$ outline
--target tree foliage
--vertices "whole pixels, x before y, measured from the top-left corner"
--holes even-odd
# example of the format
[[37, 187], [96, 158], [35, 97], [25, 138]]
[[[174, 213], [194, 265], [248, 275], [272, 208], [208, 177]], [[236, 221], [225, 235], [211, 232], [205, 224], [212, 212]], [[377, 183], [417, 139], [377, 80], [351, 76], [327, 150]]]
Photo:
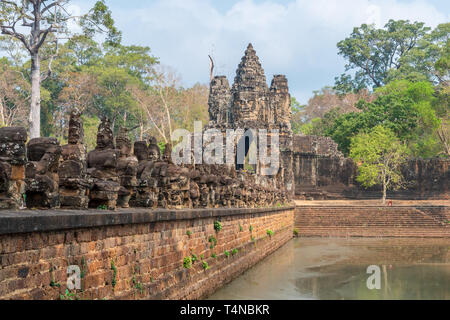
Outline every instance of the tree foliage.
[[376, 99], [371, 102], [360, 101], [357, 106], [362, 112], [353, 112], [341, 115], [336, 117], [332, 114], [327, 115], [321, 123], [324, 127], [324, 134], [333, 138], [339, 145], [339, 149], [346, 154], [349, 154], [351, 137], [359, 133], [381, 125], [392, 130], [400, 140], [405, 142], [414, 156], [430, 157], [436, 154], [441, 147], [436, 131], [442, 121], [437, 117], [433, 103], [435, 99], [433, 86], [428, 82], [413, 82], [405, 80], [398, 80], [378, 89], [375, 93]]
[[412, 156], [426, 158], [440, 156], [450, 157], [449, 83], [450, 49], [450, 23], [440, 24], [433, 30], [418, 22], [411, 23], [404, 20], [390, 20], [383, 28], [378, 29], [371, 25], [364, 24], [354, 29], [350, 36], [338, 43], [339, 54], [347, 60], [346, 73], [337, 78], [334, 89], [326, 88], [316, 92], [303, 111], [305, 120], [300, 126], [300, 132], [307, 134], [329, 136], [338, 143], [340, 150], [347, 155], [351, 152], [351, 138], [359, 133], [368, 131], [380, 125], [391, 130], [407, 147]]
[[21, 73], [16, 70], [5, 58], [0, 59], [0, 127], [5, 126], [16, 126], [27, 121], [27, 107], [29, 100], [29, 84], [26, 80], [22, 78]]
[[408, 148], [403, 144], [400, 141], [392, 130], [381, 125], [377, 125], [372, 129], [358, 134], [351, 139], [351, 149], [350, 156], [358, 165], [358, 172], [357, 181], [367, 188], [376, 185], [381, 185], [383, 192], [382, 200], [385, 204], [387, 190], [401, 187], [404, 180], [401, 171], [401, 166], [406, 162], [408, 154]]
[[431, 29], [421, 22], [412, 23], [407, 20], [390, 20], [383, 28], [378, 29], [373, 25], [364, 24], [354, 29], [350, 36], [337, 44], [338, 54], [344, 57], [347, 62], [345, 67], [346, 71], [353, 71], [349, 74], [345, 73], [336, 78], [335, 89], [341, 93], [358, 91], [365, 88], [375, 88], [380, 87], [395, 79], [405, 79], [415, 81], [422, 81], [441, 82], [448, 78], [448, 63], [449, 23], [439, 25], [436, 29], [430, 32]]
[[[41, 133], [41, 88], [42, 82], [49, 78], [53, 71], [52, 64], [59, 53], [59, 38], [69, 37], [72, 33], [69, 27], [69, 22], [74, 21], [80, 25], [87, 36], [92, 37], [98, 30], [107, 33], [107, 43], [113, 46], [120, 42], [121, 34], [116, 28], [110, 12], [103, 0], [97, 1], [92, 9], [80, 16], [76, 16], [68, 10], [70, 0], [0, 0], [0, 29], [1, 33], [21, 44], [30, 58], [30, 81], [31, 85], [30, 96], [29, 129], [31, 138], [39, 137]], [[41, 74], [41, 61], [46, 61], [47, 69], [45, 74]], [[47, 54], [47, 58], [43, 58], [43, 54]]]
[[[171, 132], [163, 129], [169, 125], [174, 129], [181, 127], [192, 130], [194, 120], [207, 121], [207, 104], [208, 90], [207, 86], [198, 84], [190, 88], [183, 88], [179, 76], [173, 71], [159, 66], [159, 59], [153, 56], [149, 47], [132, 45], [127, 46], [117, 42], [112, 43], [110, 38], [105, 38], [103, 44], [93, 40], [89, 32], [72, 36], [63, 44], [59, 44], [58, 55], [53, 61], [51, 74], [41, 85], [41, 130], [44, 136], [56, 136], [63, 144], [67, 137], [68, 117], [71, 109], [75, 107], [82, 111], [88, 148], [94, 148], [96, 130], [100, 116], [108, 116], [111, 120], [115, 132], [121, 125], [131, 129], [130, 137], [134, 139], [144, 139], [152, 135], [166, 142]], [[0, 81], [0, 85], [7, 85], [15, 90], [2, 91], [8, 94], [8, 110], [19, 109], [21, 117], [16, 117], [14, 124], [29, 127], [27, 116], [29, 108], [27, 105], [30, 93], [29, 62], [24, 54], [22, 59], [16, 59], [8, 54], [9, 58], [0, 59], [0, 72], [8, 81]], [[0, 48], [5, 53], [24, 52], [22, 48], [9, 39], [2, 39]], [[44, 62], [46, 55], [54, 50], [54, 42], [46, 42], [40, 51]], [[171, 119], [167, 121], [166, 105]], [[44, 74], [48, 67], [44, 65], [42, 69]], [[161, 109], [165, 117], [159, 117]], [[158, 119], [154, 122], [150, 121], [152, 117]], [[164, 134], [160, 134], [161, 128]]]

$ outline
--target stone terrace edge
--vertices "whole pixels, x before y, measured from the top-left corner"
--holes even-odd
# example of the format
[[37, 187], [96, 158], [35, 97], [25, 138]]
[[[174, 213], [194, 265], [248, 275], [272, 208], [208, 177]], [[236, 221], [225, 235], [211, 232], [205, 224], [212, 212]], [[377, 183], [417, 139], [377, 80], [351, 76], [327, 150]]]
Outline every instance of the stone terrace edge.
[[111, 211], [99, 212], [99, 210], [93, 209], [81, 211], [79, 210], [32, 210], [14, 211], [10, 210], [4, 211], [0, 211], [0, 235], [37, 232], [47, 232], [71, 229], [100, 227], [118, 225], [137, 224], [170, 221], [199, 219], [200, 218], [219, 217], [248, 214], [283, 211], [295, 209], [295, 206], [290, 206], [273, 207], [255, 208], [224, 208], [202, 209], [157, 209], [139, 208], [119, 209], [116, 211]]

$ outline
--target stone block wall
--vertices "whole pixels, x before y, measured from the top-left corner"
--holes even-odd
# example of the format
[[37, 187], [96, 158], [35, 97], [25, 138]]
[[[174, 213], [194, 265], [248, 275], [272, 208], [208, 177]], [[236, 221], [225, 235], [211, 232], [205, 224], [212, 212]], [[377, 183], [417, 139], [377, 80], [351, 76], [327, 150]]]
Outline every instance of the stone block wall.
[[[336, 143], [329, 137], [295, 135], [293, 139], [293, 169], [296, 198], [320, 200], [329, 199], [373, 199], [380, 198], [381, 186], [375, 186], [367, 189], [361, 186], [356, 180], [358, 173], [358, 168], [351, 158], [346, 158], [338, 151]], [[397, 199], [450, 199], [449, 191], [450, 177], [449, 166], [450, 160], [442, 158], [432, 159], [411, 159], [402, 168], [406, 188], [394, 191], [388, 191], [388, 198]]]
[[4, 127], [0, 129], [0, 209], [7, 209], [11, 208], [22, 207], [24, 202], [23, 195], [25, 192], [25, 178], [26, 150], [25, 144], [27, 139], [27, 134], [25, 129], [21, 127]]
[[440, 238], [450, 238], [450, 211], [448, 207], [398, 207], [383, 207], [367, 206], [363, 207], [351, 206], [336, 207], [330, 206], [304, 206], [296, 208], [295, 219], [295, 228], [299, 231], [299, 236], [308, 237], [395, 237]]
[[[278, 207], [255, 209], [225, 209], [171, 210], [121, 209], [115, 213], [90, 210], [83, 213], [73, 210], [51, 210], [26, 213], [0, 212], [0, 299], [64, 299], [67, 280], [67, 266], [76, 264], [80, 269], [82, 290], [72, 291], [78, 299], [199, 299], [211, 293], [287, 242], [292, 236], [294, 207]], [[194, 254], [198, 260], [188, 269], [183, 267], [183, 259]], [[220, 221], [222, 229], [216, 233], [214, 221]], [[208, 263], [208, 270], [203, 268], [202, 262]], [[270, 238], [267, 233], [267, 229], [274, 232]], [[232, 249], [238, 249], [237, 253], [232, 254]], [[229, 258], [225, 254], [225, 250], [230, 253]], [[211, 238], [216, 238], [216, 246]]]
[[338, 150], [338, 145], [329, 137], [318, 136], [306, 135], [294, 135], [293, 140], [293, 152], [308, 155], [317, 155], [342, 158], [343, 154]]

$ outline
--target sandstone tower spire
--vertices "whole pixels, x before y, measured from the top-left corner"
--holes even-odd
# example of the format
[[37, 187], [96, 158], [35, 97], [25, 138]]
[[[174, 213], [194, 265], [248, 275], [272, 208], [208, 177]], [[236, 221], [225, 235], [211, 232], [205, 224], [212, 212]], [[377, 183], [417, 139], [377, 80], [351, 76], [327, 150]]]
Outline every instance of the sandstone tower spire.
[[246, 127], [255, 126], [259, 121], [268, 121], [267, 108], [267, 97], [268, 89], [265, 74], [258, 57], [251, 43], [250, 43], [247, 48], [236, 71], [236, 74], [231, 92], [232, 97], [231, 112], [231, 119], [237, 126]]
[[226, 76], [218, 76], [214, 77], [210, 84], [210, 93], [208, 102], [210, 119], [210, 127], [220, 128], [263, 129], [280, 129], [288, 134], [292, 134], [290, 126], [291, 112], [290, 97], [287, 78], [283, 75], [275, 75], [272, 80], [270, 88], [268, 87], [265, 74], [253, 45], [249, 43], [241, 60], [236, 71], [236, 75], [231, 90]]

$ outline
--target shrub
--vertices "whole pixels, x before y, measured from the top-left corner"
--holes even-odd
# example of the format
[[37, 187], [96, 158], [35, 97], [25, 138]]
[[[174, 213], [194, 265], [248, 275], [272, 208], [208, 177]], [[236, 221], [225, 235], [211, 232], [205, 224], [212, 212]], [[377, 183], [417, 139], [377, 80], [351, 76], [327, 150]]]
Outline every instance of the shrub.
[[217, 232], [221, 231], [222, 229], [222, 225], [220, 221], [215, 221], [214, 224], [214, 228], [216, 231]]
[[205, 261], [203, 261], [202, 264], [203, 269], [205, 270], [209, 269], [209, 266], [207, 262]]
[[187, 269], [189, 269], [192, 265], [192, 261], [191, 257], [185, 257], [183, 261], [183, 267]]
[[114, 288], [117, 282], [117, 269], [115, 265], [114, 260], [111, 260], [111, 270], [113, 270], [113, 272], [112, 287]]
[[209, 242], [211, 243], [210, 247], [211, 249], [215, 247], [217, 244], [217, 239], [212, 235], [210, 235], [208, 239], [208, 243]]

